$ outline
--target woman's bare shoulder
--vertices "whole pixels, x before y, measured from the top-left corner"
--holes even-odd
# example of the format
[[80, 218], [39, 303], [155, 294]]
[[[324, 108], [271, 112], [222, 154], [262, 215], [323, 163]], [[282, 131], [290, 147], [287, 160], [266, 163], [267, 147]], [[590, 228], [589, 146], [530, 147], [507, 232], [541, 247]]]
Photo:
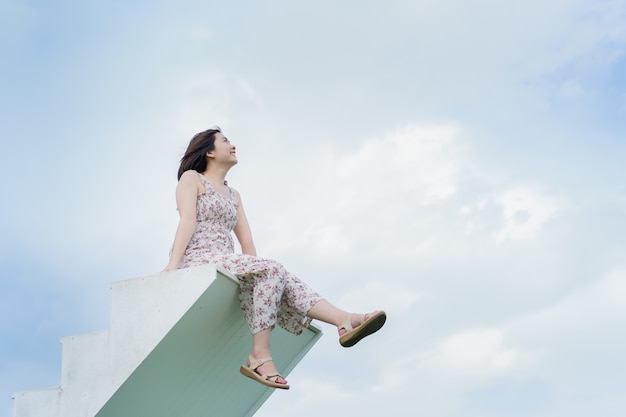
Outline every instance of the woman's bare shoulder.
[[183, 191], [184, 190], [189, 190], [189, 192], [195, 189], [197, 194], [205, 193], [206, 189], [200, 178], [200, 176], [198, 172], [192, 169], [183, 173], [180, 178], [177, 186], [177, 190]]
[[183, 173], [180, 178], [179, 181], [189, 181], [193, 180], [197, 181], [199, 180], [199, 176], [197, 171], [191, 169], [184, 172]]

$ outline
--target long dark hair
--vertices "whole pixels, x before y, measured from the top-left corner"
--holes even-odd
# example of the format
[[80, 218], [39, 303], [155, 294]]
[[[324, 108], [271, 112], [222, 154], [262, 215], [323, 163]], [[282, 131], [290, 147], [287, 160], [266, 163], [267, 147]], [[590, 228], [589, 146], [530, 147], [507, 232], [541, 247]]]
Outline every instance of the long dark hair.
[[222, 131], [217, 127], [212, 127], [212, 128], [194, 135], [190, 142], [186, 151], [180, 162], [180, 166], [178, 172], [178, 181], [184, 172], [188, 170], [193, 169], [202, 174], [207, 169], [207, 162], [206, 153], [215, 149], [215, 134]]

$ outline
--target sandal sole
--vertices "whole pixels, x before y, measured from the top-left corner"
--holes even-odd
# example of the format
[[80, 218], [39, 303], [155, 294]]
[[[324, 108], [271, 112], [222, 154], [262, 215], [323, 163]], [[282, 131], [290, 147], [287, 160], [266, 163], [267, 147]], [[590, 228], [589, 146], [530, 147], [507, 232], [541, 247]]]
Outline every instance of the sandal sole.
[[259, 374], [254, 370], [242, 364], [240, 368], [240, 373], [248, 378], [252, 379], [261, 384], [271, 388], [283, 389], [287, 390], [291, 387], [287, 384], [279, 384], [265, 379]]
[[366, 321], [356, 328], [340, 337], [340, 344], [344, 347], [352, 347], [364, 338], [376, 332], [382, 328], [386, 321], [386, 314], [384, 311], [380, 311], [373, 315]]

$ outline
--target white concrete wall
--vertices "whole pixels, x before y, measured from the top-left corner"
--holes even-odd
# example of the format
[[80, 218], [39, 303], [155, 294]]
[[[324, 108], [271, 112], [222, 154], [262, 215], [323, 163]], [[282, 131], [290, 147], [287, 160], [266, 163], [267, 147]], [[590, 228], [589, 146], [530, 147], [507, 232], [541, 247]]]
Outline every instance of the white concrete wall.
[[[216, 269], [212, 264], [197, 268], [161, 273], [155, 275], [115, 282], [112, 286], [111, 328], [107, 331], [65, 337], [61, 338], [62, 354], [61, 385], [57, 388], [21, 392], [14, 394], [14, 417], [93, 417], [196, 300], [217, 277]], [[221, 271], [235, 280], [230, 274]]]

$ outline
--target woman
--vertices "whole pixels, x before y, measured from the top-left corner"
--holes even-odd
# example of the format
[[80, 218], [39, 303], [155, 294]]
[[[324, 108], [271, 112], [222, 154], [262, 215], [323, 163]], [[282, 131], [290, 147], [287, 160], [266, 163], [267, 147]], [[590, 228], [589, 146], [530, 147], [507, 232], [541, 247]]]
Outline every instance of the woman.
[[[368, 314], [351, 314], [335, 307], [275, 261], [258, 257], [239, 193], [226, 185], [225, 178], [228, 172], [237, 162], [236, 149], [216, 126], [194, 136], [181, 160], [176, 191], [176, 198], [180, 219], [166, 271], [212, 263], [224, 268], [237, 276], [240, 282], [239, 297], [243, 313], [252, 334], [252, 350], [245, 365], [239, 370], [242, 374], [270, 387], [288, 389], [288, 383], [278, 372], [270, 356], [270, 333], [276, 323], [297, 336], [315, 319], [337, 326], [341, 345], [347, 347], [353, 346], [363, 338], [379, 330], [385, 322], [386, 316], [383, 310]], [[242, 253], [235, 253], [232, 230], [239, 241]]]

